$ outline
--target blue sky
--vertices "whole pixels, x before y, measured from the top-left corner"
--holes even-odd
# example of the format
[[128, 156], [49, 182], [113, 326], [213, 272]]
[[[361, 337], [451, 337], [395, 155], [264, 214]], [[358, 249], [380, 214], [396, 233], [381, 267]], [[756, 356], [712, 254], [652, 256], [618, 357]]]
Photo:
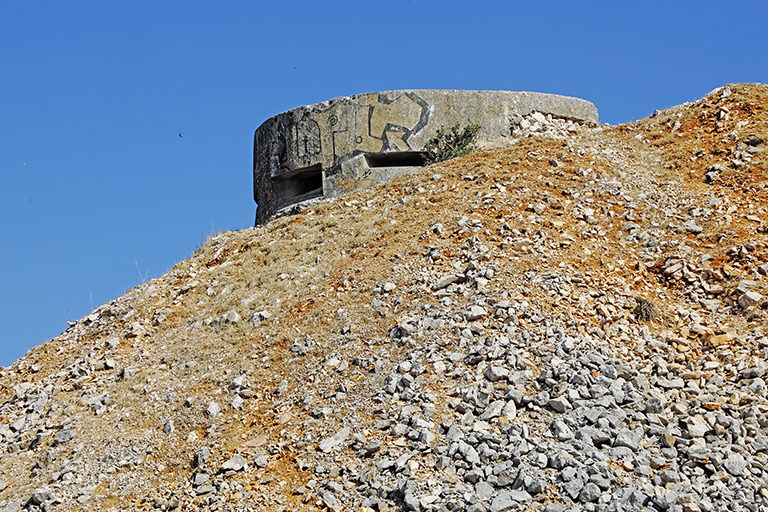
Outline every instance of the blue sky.
[[634, 2], [390, 0], [386, 2], [346, 1], [70, 1], [0, 0], [0, 365], [7, 366], [33, 346], [61, 333], [67, 325], [141, 282], [160, 275], [185, 258], [215, 230], [248, 228], [254, 220], [251, 176], [253, 131], [268, 117], [293, 107], [356, 93], [408, 88], [525, 90], [577, 96], [595, 102], [603, 122], [614, 124], [639, 119], [658, 109], [697, 99], [726, 82], [768, 82], [767, 1], [657, 1]]

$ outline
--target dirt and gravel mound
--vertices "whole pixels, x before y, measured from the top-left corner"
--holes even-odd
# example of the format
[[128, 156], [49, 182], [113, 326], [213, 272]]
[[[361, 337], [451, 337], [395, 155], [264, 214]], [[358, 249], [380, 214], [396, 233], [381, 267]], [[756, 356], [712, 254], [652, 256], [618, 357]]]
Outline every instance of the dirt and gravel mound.
[[768, 169], [768, 86], [740, 84], [717, 89], [701, 100], [674, 107], [625, 126], [591, 128], [532, 117], [510, 146], [431, 166], [378, 187], [330, 201], [265, 226], [214, 235], [196, 253], [164, 275], [99, 308], [0, 373], [0, 510], [397, 510], [504, 511], [508, 510], [661, 511], [765, 510], [768, 505], [768, 405], [766, 394], [768, 263], [766, 176]]

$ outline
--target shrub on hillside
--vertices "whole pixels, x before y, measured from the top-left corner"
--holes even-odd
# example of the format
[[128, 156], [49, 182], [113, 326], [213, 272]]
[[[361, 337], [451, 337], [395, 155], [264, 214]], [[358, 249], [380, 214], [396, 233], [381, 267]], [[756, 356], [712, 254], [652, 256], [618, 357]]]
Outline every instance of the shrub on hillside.
[[476, 144], [477, 134], [480, 128], [479, 125], [471, 123], [462, 129], [459, 122], [448, 131], [441, 128], [437, 130], [436, 134], [425, 146], [425, 162], [429, 164], [440, 162], [468, 155], [481, 149]]

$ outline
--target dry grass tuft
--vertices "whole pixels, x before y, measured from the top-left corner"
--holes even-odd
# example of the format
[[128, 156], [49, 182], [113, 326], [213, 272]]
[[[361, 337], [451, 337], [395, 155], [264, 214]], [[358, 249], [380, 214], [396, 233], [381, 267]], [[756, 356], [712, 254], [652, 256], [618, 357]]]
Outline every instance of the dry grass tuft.
[[656, 316], [656, 309], [654, 305], [649, 301], [640, 297], [635, 297], [636, 305], [635, 309], [633, 310], [633, 314], [637, 320], [641, 321], [646, 322], [653, 320]]

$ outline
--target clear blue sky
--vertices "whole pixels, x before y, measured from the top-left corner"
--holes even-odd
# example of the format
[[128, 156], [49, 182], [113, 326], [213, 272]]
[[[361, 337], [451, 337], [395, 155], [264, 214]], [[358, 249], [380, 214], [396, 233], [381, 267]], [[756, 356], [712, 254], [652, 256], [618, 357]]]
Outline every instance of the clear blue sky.
[[346, 1], [70, 1], [0, 0], [0, 365], [6, 366], [33, 346], [61, 333], [71, 321], [147, 279], [158, 276], [186, 257], [214, 230], [246, 228], [254, 219], [251, 176], [253, 131], [268, 117], [293, 107], [356, 93], [409, 88], [530, 90], [576, 96], [595, 102], [603, 122], [614, 124], [641, 118], [658, 109], [693, 100], [728, 82], [768, 82], [768, 1], [655, 1], [635, 2], [390, 0], [386, 2]]

